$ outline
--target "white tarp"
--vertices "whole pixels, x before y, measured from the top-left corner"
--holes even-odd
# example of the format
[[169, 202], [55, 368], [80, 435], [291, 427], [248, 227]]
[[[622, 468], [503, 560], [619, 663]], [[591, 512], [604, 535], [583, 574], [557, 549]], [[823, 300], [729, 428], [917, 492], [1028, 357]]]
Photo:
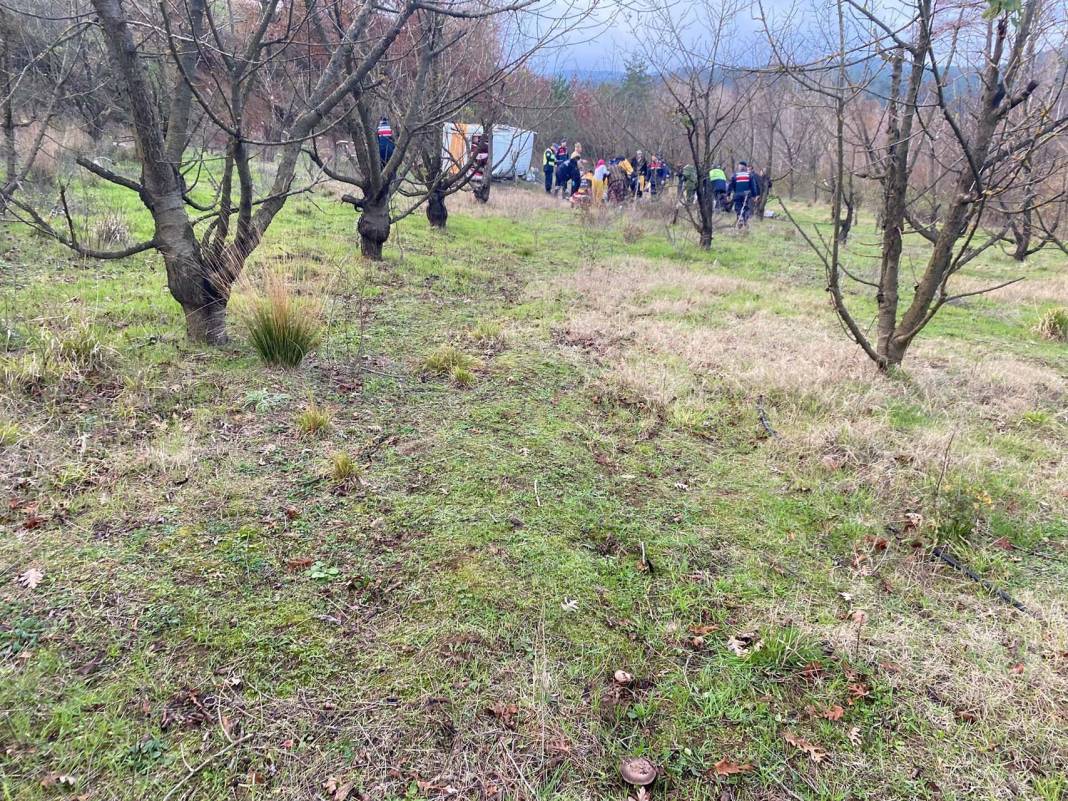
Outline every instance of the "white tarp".
[[[512, 179], [525, 177], [532, 165], [535, 132], [497, 124], [493, 129], [492, 156], [493, 161], [492, 176], [498, 179]], [[465, 152], [470, 146], [472, 137], [482, 133], [482, 126], [473, 124], [457, 123], [445, 123], [443, 130], [443, 148], [446, 159], [458, 160], [461, 156], [457, 147], [457, 139], [466, 143]]]

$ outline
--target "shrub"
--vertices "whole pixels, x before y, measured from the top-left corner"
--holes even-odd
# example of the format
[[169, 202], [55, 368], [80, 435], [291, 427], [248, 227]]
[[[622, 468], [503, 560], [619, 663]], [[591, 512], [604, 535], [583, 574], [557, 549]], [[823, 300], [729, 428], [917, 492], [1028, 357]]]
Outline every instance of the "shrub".
[[337, 452], [331, 457], [330, 464], [330, 470], [331, 478], [337, 483], [346, 483], [358, 477], [359, 472], [359, 468], [357, 464], [348, 453], [342, 452]]
[[328, 411], [318, 405], [314, 398], [296, 417], [297, 426], [304, 434], [313, 436], [324, 432], [330, 427], [331, 419]]
[[254, 348], [265, 363], [286, 367], [296, 367], [321, 340], [322, 322], [322, 302], [316, 298], [297, 296], [292, 286], [283, 276], [268, 273], [261, 287], [253, 287], [246, 282], [244, 296], [236, 305], [237, 314], [247, 328]]
[[451, 375], [457, 367], [470, 372], [478, 366], [477, 360], [452, 345], [445, 344], [439, 347], [426, 358], [423, 365], [426, 370], [437, 375]]
[[1058, 307], [1047, 310], [1040, 319], [1036, 327], [1036, 332], [1043, 338], [1054, 341], [1068, 342], [1068, 307]]

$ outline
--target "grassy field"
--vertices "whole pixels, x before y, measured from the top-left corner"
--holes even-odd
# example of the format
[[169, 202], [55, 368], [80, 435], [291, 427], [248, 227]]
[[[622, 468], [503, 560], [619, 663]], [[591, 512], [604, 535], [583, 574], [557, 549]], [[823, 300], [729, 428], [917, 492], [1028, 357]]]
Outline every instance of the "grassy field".
[[[1034, 333], [1042, 312], [1068, 300], [1065, 259], [1042, 253], [1023, 269], [1027, 282], [944, 309], [896, 376], [880, 376], [836, 325], [815, 259], [785, 221], [760, 221], [747, 236], [724, 230], [705, 254], [657, 208], [583, 219], [533, 191], [499, 188], [487, 209], [457, 199], [446, 235], [412, 216], [393, 233], [383, 265], [360, 262], [353, 214], [327, 193], [291, 201], [249, 272], [282, 271], [327, 301], [324, 344], [295, 371], [264, 368], [235, 320], [233, 345], [215, 351], [188, 347], [156, 257], [86, 263], [15, 227], [0, 230], [1, 312], [9, 324], [0, 429], [0, 799], [580, 799], [627, 799], [619, 759], [644, 754], [660, 768], [652, 799], [1068, 799], [1068, 348]], [[969, 288], [1015, 276], [1022, 268], [991, 250], [968, 273]], [[1027, 608], [1021, 612], [933, 555], [937, 543]], [[853, 270], [871, 271], [875, 230], [862, 223], [850, 251]], [[473, 374], [454, 381], [433, 368], [460, 358]], [[923, 244], [913, 241], [904, 264], [921, 264]], [[825, 209], [796, 209], [809, 222], [826, 217]]]

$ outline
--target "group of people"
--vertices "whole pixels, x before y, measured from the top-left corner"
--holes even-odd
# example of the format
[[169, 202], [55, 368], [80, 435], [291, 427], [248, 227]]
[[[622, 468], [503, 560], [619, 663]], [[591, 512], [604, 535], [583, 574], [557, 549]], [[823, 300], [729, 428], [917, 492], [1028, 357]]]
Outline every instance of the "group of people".
[[[667, 161], [656, 154], [647, 159], [640, 149], [633, 157], [618, 156], [608, 161], [599, 159], [592, 171], [583, 156], [581, 143], [577, 143], [569, 150], [567, 140], [547, 146], [543, 153], [544, 188], [546, 192], [569, 200], [573, 206], [587, 206], [604, 202], [621, 204], [627, 200], [657, 195], [665, 191], [674, 176], [677, 180], [677, 195], [680, 203], [692, 203], [697, 194], [699, 176], [694, 165], [688, 165], [676, 172]], [[742, 224], [746, 223], [762, 192], [770, 190], [770, 180], [751, 170], [746, 161], [741, 161], [729, 179], [721, 165], [714, 165], [707, 175], [701, 178], [714, 200], [716, 209], [724, 211], [733, 210]]]
[[581, 143], [576, 143], [570, 151], [565, 140], [551, 145], [543, 152], [543, 169], [545, 180], [545, 191], [569, 199], [575, 204], [590, 200], [623, 200], [627, 197], [641, 197], [645, 194], [656, 195], [662, 191], [672, 176], [671, 166], [657, 155], [647, 158], [640, 149], [633, 157], [618, 156], [608, 161], [601, 159], [591, 171], [588, 160], [583, 159]]

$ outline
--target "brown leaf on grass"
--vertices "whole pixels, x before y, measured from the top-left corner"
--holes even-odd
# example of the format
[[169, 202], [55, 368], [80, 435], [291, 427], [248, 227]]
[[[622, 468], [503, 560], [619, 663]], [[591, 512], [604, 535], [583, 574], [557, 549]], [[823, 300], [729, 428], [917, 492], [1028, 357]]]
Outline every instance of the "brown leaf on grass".
[[857, 701], [870, 695], [871, 691], [867, 684], [860, 682], [853, 682], [848, 685], [848, 689], [850, 696], [848, 703], [851, 705]]
[[747, 773], [753, 770], [753, 765], [748, 763], [740, 764], [736, 763], [725, 757], [713, 765], [711, 773], [716, 776], [726, 776]]
[[831, 721], [835, 721], [839, 720], [843, 717], [845, 710], [841, 705], [833, 705], [833, 706], [821, 713], [821, 717]]
[[851, 612], [850, 617], [855, 624], [862, 627], [868, 620], [868, 614], [862, 609], [856, 609]]
[[923, 525], [924, 519], [921, 514], [914, 512], [907, 512], [903, 515], [904, 529], [904, 533], [910, 533], [916, 531]]
[[848, 738], [853, 745], [859, 747], [862, 741], [859, 726], [853, 726], [848, 733]]
[[744, 657], [748, 655], [755, 645], [758, 645], [758, 636], [756, 632], [745, 632], [733, 635], [727, 640], [726, 647], [737, 656]]
[[695, 625], [690, 627], [691, 634], [696, 637], [704, 637], [711, 633], [718, 631], [719, 626], [715, 624], [703, 624], [699, 625]]
[[35, 509], [31, 509], [27, 514], [23, 522], [24, 529], [29, 530], [35, 530], [45, 523], [47, 519], [37, 514]]
[[818, 764], [823, 762], [827, 757], [827, 752], [815, 744], [788, 731], [784, 733], [784, 738], [787, 742], [807, 755], [814, 762]]
[[1020, 662], [1012, 665], [1009, 670], [1010, 674], [1015, 675], [1019, 675], [1023, 673], [1025, 668], [1024, 663]]
[[296, 571], [305, 569], [309, 567], [313, 564], [313, 560], [309, 557], [295, 557], [286, 560], [286, 568], [292, 571]]
[[961, 722], [972, 723], [977, 722], [978, 718], [976, 713], [969, 710], [959, 709], [955, 710], [955, 718]]
[[28, 589], [33, 590], [40, 584], [44, 577], [44, 572], [37, 568], [29, 568], [18, 576], [17, 580], [19, 584]]
[[1016, 546], [1009, 540], [1005, 537], [1000, 537], [990, 543], [992, 547], [1007, 551], [1012, 551], [1016, 549]]
[[346, 801], [350, 796], [354, 783], [352, 782], [343, 782], [337, 777], [331, 776], [323, 783], [322, 788], [327, 794], [332, 801]]
[[801, 669], [800, 674], [803, 677], [807, 679], [814, 679], [823, 676], [825, 671], [823, 666], [820, 662], [812, 661], [807, 664]]
[[506, 728], [515, 730], [519, 709], [516, 704], [507, 704], [499, 701], [487, 708], [487, 712], [497, 718]]

